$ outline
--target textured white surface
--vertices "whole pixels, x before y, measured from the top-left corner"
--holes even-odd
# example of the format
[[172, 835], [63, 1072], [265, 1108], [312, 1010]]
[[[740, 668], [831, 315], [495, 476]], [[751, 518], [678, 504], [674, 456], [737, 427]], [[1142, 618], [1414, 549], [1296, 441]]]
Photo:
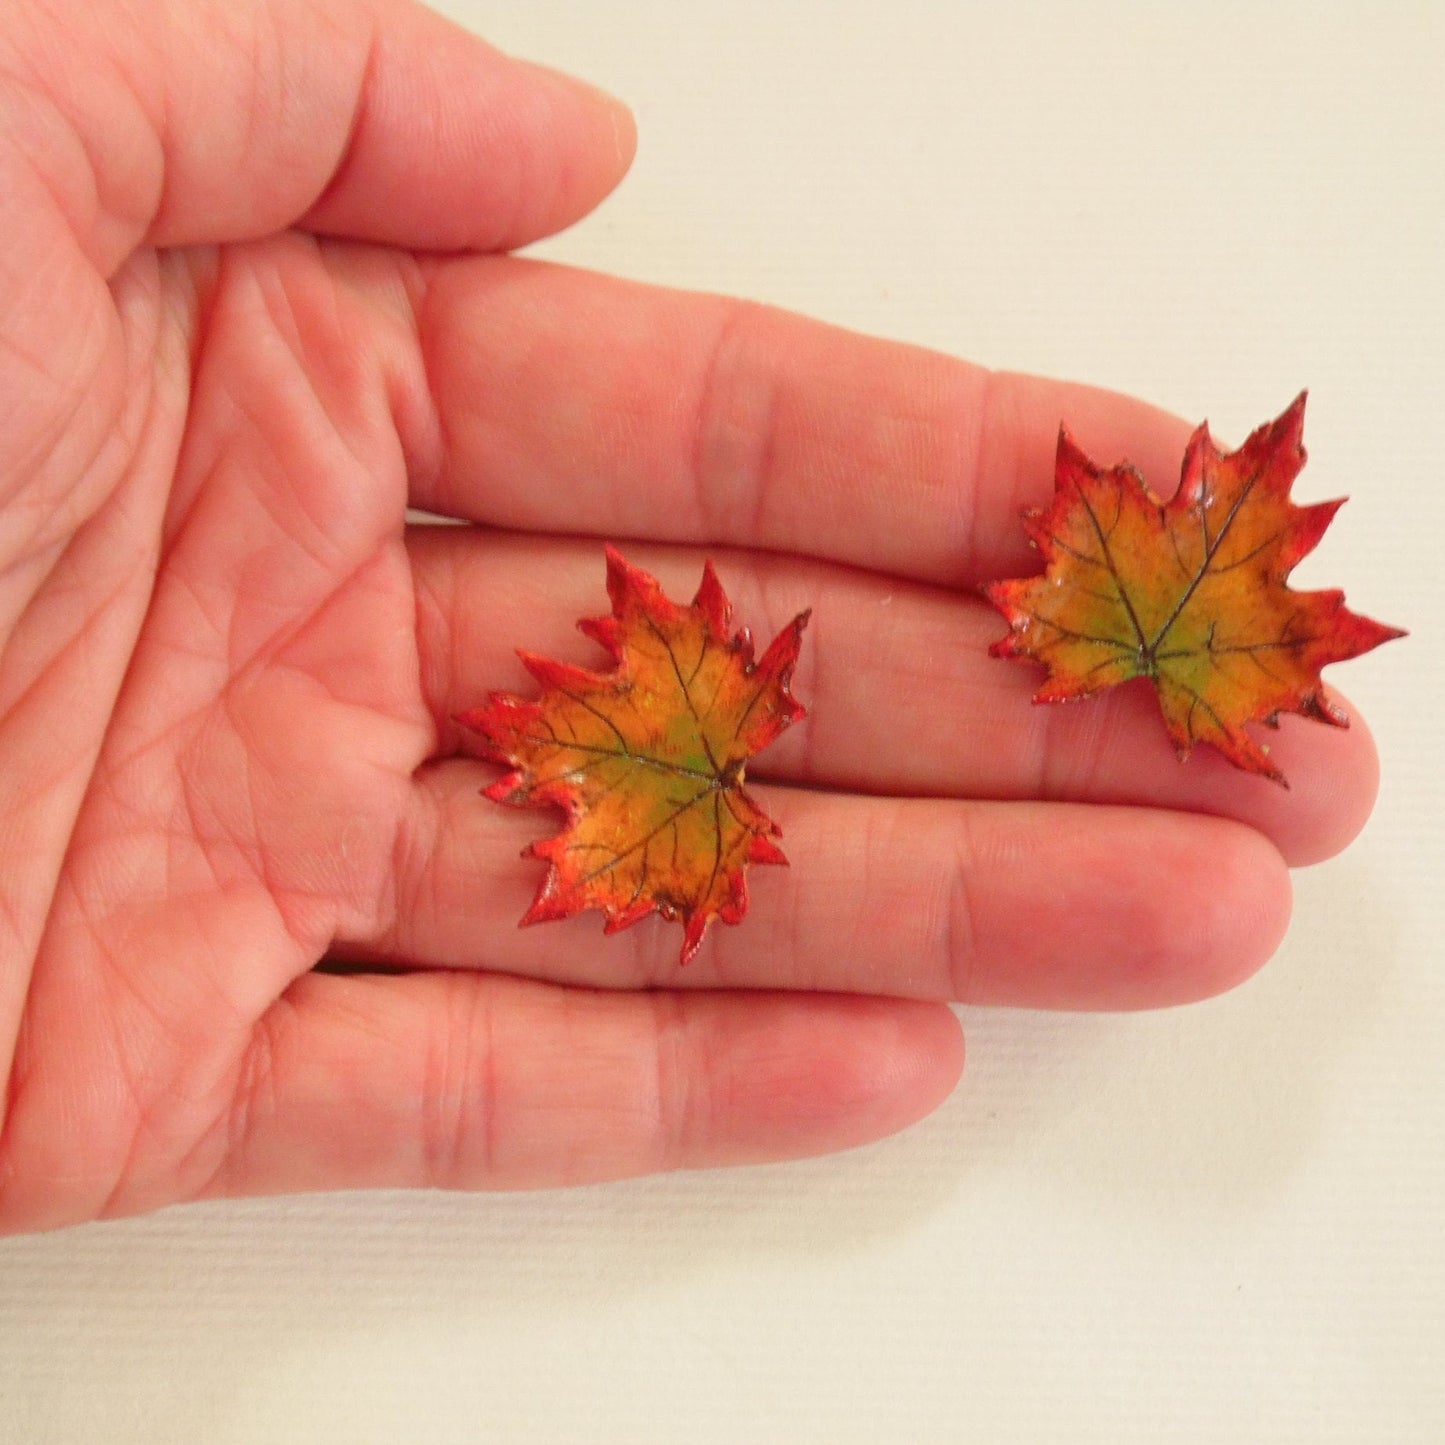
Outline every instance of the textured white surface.
[[643, 137], [635, 172], [601, 214], [544, 253], [660, 282], [742, 293], [997, 364], [1084, 378], [1136, 391], [1236, 438], [1310, 385], [1308, 497], [1353, 496], [1303, 580], [1345, 584], [1358, 608], [1411, 628], [1414, 637], [1352, 665], [1342, 680], [1374, 724], [1385, 763], [1381, 805], [1365, 836], [1340, 859], [1300, 876], [1293, 929], [1270, 969], [1232, 997], [1165, 1015], [1119, 1018], [969, 1012], [970, 1069], [951, 1104], [906, 1136], [830, 1161], [545, 1195], [482, 1198], [376, 1195], [184, 1209], [141, 1221], [0, 1243], [0, 1438], [8, 1442], [180, 1442], [765, 1441], [1434, 1442], [1445, 1438], [1445, 971], [1441, 763], [1441, 400], [1445, 377], [1444, 19], [1438, 4], [1267, 6], [857, 4], [591, 0], [504, 8], [454, 0], [449, 8], [507, 48], [586, 74], [636, 103]]

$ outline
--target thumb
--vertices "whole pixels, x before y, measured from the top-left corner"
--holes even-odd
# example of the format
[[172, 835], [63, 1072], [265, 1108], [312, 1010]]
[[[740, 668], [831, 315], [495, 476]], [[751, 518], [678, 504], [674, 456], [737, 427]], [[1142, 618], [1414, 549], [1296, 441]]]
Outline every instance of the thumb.
[[320, 232], [423, 249], [506, 249], [551, 233], [582, 217], [616, 185], [630, 163], [635, 137], [630, 115], [620, 103], [581, 83], [503, 55], [463, 29], [409, 0], [73, 0], [61, 5], [11, 0], [0, 50], [0, 70], [19, 80], [0, 99], [18, 124], [7, 126], [93, 263], [109, 275], [138, 244], [169, 246], [254, 237], [299, 224]]

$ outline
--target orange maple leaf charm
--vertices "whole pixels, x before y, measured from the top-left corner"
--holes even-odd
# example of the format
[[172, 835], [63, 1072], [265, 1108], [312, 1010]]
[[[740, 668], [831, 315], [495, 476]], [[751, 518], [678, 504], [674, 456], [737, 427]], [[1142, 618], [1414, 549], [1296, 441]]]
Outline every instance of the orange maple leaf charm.
[[1081, 697], [1140, 676], [1153, 682], [1168, 731], [1182, 759], [1196, 741], [1209, 742], [1239, 768], [1286, 782], [1244, 725], [1257, 720], [1276, 727], [1280, 713], [1295, 712], [1341, 727], [1348, 717], [1324, 695], [1319, 669], [1363, 653], [1404, 633], [1346, 610], [1341, 591], [1296, 592], [1284, 585], [1290, 572], [1317, 544], [1344, 499], [1297, 507], [1289, 491], [1306, 458], [1301, 442], [1305, 399], [1303, 394], [1276, 420], [1257, 429], [1237, 452], [1221, 454], [1202, 425], [1187, 444], [1180, 488], [1167, 503], [1159, 500], [1130, 465], [1098, 469], [1061, 430], [1052, 505], [1025, 514], [1025, 528], [1047, 563], [1043, 576], [990, 584], [983, 591], [1009, 620], [1012, 631], [990, 649], [995, 656], [1029, 658], [1044, 664], [1050, 674], [1034, 701], [1051, 702]]
[[781, 833], [743, 788], [745, 762], [805, 712], [788, 691], [808, 613], [797, 616], [755, 663], [748, 630], [729, 635], [731, 608], [709, 561], [693, 604], [685, 608], [666, 598], [656, 580], [607, 548], [607, 583], [613, 615], [579, 622], [580, 629], [607, 648], [616, 669], [602, 674], [520, 652], [523, 663], [545, 691], [536, 701], [494, 693], [487, 705], [457, 718], [482, 736], [486, 757], [514, 769], [485, 791], [488, 798], [516, 806], [557, 805], [568, 814], [563, 832], [524, 850], [551, 865], [522, 924], [566, 917], [586, 909], [601, 909], [610, 934], [654, 912], [684, 923], [683, 964], [697, 952], [711, 919], [737, 924], [748, 909], [746, 865], [787, 861], [774, 841]]

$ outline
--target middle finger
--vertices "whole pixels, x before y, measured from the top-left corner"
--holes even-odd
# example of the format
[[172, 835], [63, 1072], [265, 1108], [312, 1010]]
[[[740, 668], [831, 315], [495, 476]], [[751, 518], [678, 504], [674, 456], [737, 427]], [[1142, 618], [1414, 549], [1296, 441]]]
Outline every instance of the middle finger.
[[[1203, 746], [1182, 766], [1168, 741], [1153, 696], [1143, 684], [1071, 705], [1033, 706], [1029, 699], [1039, 680], [1035, 668], [988, 657], [987, 646], [1006, 626], [990, 606], [972, 596], [830, 564], [747, 552], [714, 553], [737, 623], [749, 623], [762, 646], [799, 611], [813, 609], [793, 688], [810, 713], [749, 765], [749, 777], [875, 794], [915, 796], [1061, 800], [1183, 809], [1235, 818], [1266, 834], [1290, 863], [1308, 863], [1335, 852], [1356, 831], [1370, 807], [1376, 770], [1371, 739], [1362, 727], [1341, 730], [1286, 718], [1273, 752], [1293, 784], [1289, 790], [1236, 770]], [[601, 546], [588, 540], [528, 538], [461, 527], [413, 527], [409, 540], [416, 582], [423, 689], [439, 730], [439, 755], [469, 750], [452, 717], [483, 702], [491, 690], [537, 691], [515, 657], [515, 647], [585, 665], [603, 665], [600, 651], [576, 632], [577, 619], [607, 611]], [[697, 549], [628, 544], [628, 558], [657, 575], [670, 596], [685, 601], [696, 591], [704, 555]]]

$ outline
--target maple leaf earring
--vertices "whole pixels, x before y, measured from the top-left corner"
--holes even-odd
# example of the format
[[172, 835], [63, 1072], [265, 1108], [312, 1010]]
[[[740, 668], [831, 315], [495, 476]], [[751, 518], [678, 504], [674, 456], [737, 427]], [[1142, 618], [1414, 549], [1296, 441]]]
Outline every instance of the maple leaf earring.
[[512, 769], [484, 794], [512, 806], [555, 805], [568, 815], [564, 831], [523, 851], [551, 865], [522, 924], [559, 919], [590, 908], [602, 911], [610, 934], [654, 912], [683, 923], [682, 964], [694, 957], [713, 918], [737, 924], [748, 910], [746, 871], [749, 862], [785, 864], [775, 840], [782, 834], [742, 787], [746, 762], [805, 712], [788, 690], [809, 613], [797, 616], [755, 663], [747, 629], [729, 635], [731, 608], [710, 561], [691, 607], [671, 602], [655, 579], [609, 547], [606, 553], [611, 616], [580, 621], [579, 629], [606, 648], [617, 667], [604, 674], [519, 652], [524, 665], [545, 691], [536, 701], [496, 692], [485, 707], [458, 715], [457, 721], [480, 735], [485, 757]]
[[1167, 504], [1154, 495], [1131, 465], [1099, 469], [1061, 429], [1056, 462], [1056, 493], [1049, 508], [1025, 512], [1025, 529], [1046, 562], [1043, 576], [990, 583], [982, 590], [1010, 622], [1011, 632], [989, 649], [994, 656], [1034, 659], [1049, 671], [1035, 703], [1077, 699], [1140, 676], [1153, 684], [1170, 738], [1183, 759], [1196, 741], [1208, 742], [1238, 767], [1286, 784], [1283, 775], [1243, 725], [1255, 721], [1277, 727], [1280, 713], [1293, 712], [1344, 727], [1349, 718], [1324, 695], [1320, 668], [1367, 652], [1404, 632], [1346, 610], [1341, 591], [1295, 592], [1285, 585], [1290, 572], [1317, 544], [1344, 499], [1298, 507], [1289, 494], [1303, 463], [1303, 392], [1279, 418], [1255, 430], [1236, 453], [1220, 454], [1203, 424], [1188, 441], [1179, 490]]

